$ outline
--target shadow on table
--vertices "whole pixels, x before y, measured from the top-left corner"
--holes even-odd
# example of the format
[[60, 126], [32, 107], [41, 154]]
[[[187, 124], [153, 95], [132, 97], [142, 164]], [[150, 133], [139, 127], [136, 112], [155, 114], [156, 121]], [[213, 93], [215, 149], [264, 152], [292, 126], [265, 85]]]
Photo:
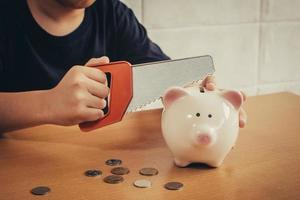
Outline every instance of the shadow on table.
[[193, 163], [189, 164], [186, 168], [197, 169], [205, 169], [206, 170], [215, 169], [215, 168], [203, 163]]

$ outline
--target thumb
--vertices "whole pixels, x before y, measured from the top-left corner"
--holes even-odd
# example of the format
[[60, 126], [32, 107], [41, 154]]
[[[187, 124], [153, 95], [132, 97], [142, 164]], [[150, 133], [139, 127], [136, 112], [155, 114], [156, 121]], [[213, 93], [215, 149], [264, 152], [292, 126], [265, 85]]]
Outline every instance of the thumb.
[[90, 67], [94, 67], [99, 65], [108, 64], [110, 62], [108, 57], [105, 56], [98, 58], [92, 58], [84, 65]]

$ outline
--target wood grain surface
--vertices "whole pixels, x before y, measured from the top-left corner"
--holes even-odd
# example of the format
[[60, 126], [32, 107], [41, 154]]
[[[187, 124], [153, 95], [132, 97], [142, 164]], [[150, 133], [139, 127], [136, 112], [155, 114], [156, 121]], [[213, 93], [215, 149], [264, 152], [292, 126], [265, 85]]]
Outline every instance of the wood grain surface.
[[[0, 140], [0, 200], [25, 200], [38, 199], [69, 200], [128, 199], [132, 200], [177, 199], [235, 199], [239, 200], [243, 199], [300, 199], [300, 97], [289, 93], [281, 93], [249, 98], [244, 106], [248, 114], [248, 122], [246, 128], [241, 129], [236, 147], [232, 150], [220, 168], [210, 168], [199, 164], [184, 168], [178, 168], [174, 166], [171, 155], [165, 144], [160, 131], [160, 122], [161, 110], [157, 110], [128, 114], [122, 122], [88, 133], [80, 132], [78, 127], [43, 126], [21, 130], [4, 134]], [[125, 180], [122, 184], [111, 185], [103, 182], [103, 178], [110, 173], [112, 167], [105, 165], [105, 161], [111, 158], [118, 158], [123, 160], [123, 166], [130, 168], [130, 173], [124, 176]], [[44, 196], [34, 196], [29, 192], [34, 186], [45, 185], [51, 187], [51, 192]], [[184, 189], [177, 191], [168, 191], [162, 186], [168, 181], [178, 181], [184, 183]], [[159, 171], [159, 175], [151, 177], [146, 177], [139, 175], [138, 170], [144, 167], [156, 167]], [[145, 178], [152, 181], [152, 187], [141, 189], [133, 186], [134, 180]], [[87, 170], [96, 168], [101, 169], [104, 174], [100, 177], [87, 177], [82, 174]]]

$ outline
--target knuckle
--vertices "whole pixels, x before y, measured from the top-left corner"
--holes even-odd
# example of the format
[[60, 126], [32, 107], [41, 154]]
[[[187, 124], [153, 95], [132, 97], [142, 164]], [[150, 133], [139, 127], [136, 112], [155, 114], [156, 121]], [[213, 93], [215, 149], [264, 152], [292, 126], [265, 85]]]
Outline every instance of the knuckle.
[[81, 71], [82, 67], [83, 66], [77, 65], [74, 66], [70, 69], [75, 72]]
[[78, 92], [76, 92], [75, 94], [74, 92], [73, 103], [73, 107], [76, 109], [82, 109], [80, 108], [84, 106], [85, 97], [82, 93]]
[[73, 81], [72, 85], [76, 88], [81, 88], [85, 87], [85, 82], [83, 76], [82, 76], [79, 74], [77, 74], [77, 75], [73, 77]]

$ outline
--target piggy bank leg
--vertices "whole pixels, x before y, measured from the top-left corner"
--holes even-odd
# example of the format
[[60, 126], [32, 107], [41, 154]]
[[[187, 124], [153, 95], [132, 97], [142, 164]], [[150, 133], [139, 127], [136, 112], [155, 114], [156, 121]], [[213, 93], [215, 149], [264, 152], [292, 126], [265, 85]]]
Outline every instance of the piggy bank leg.
[[187, 161], [177, 158], [175, 158], [174, 161], [176, 166], [181, 167], [185, 167], [191, 163], [192, 162]]
[[215, 167], [216, 168], [221, 166], [223, 162], [223, 160], [217, 162], [215, 161], [207, 162], [206, 164], [212, 167]]

